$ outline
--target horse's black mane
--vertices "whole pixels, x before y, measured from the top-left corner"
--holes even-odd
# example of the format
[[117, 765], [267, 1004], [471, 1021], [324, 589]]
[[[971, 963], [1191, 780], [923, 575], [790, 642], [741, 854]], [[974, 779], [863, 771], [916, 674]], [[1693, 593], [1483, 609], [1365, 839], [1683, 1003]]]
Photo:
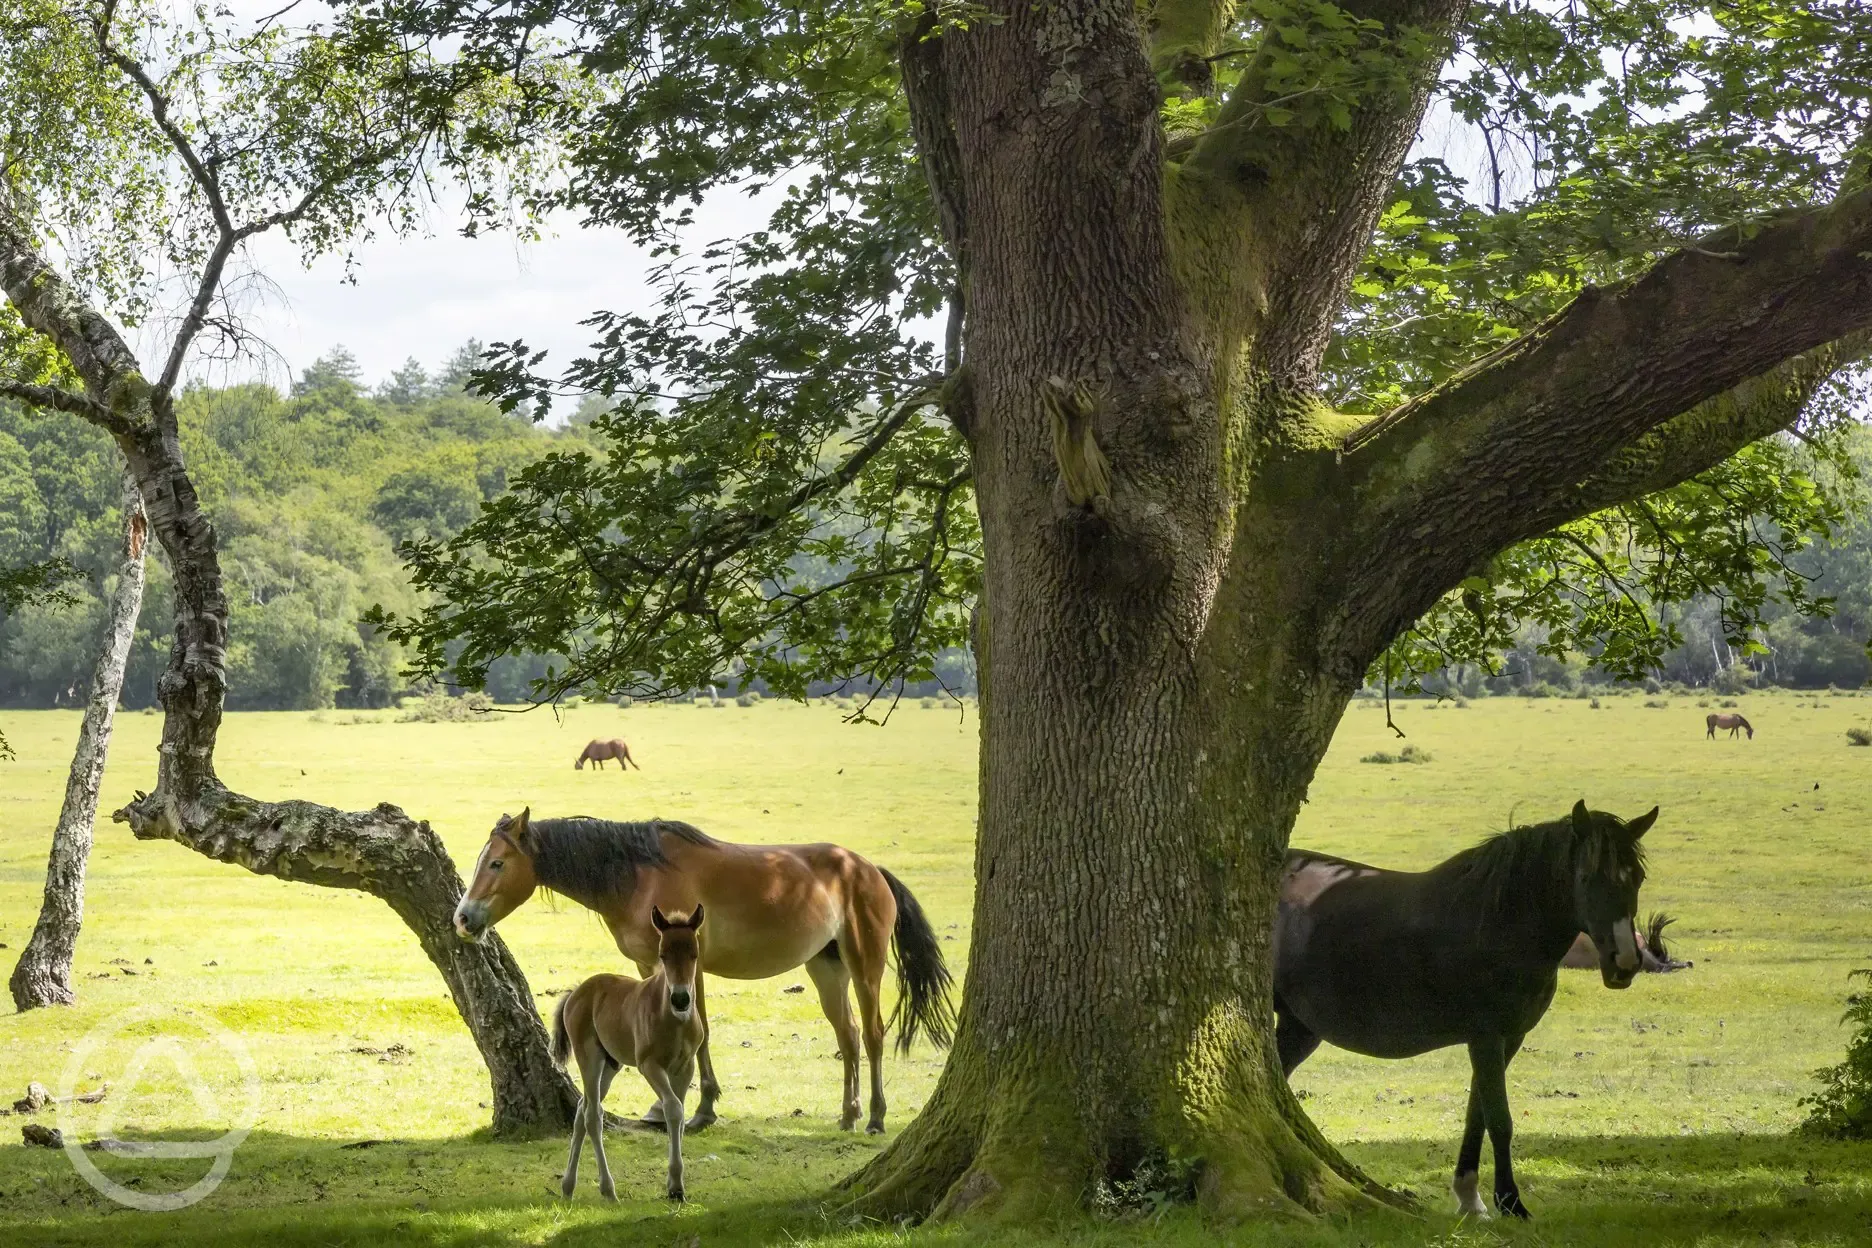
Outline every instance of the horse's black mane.
[[582, 816], [531, 820], [533, 871], [542, 886], [567, 895], [602, 896], [626, 892], [634, 883], [638, 868], [668, 866], [662, 845], [663, 834], [672, 834], [697, 845], [714, 845], [714, 839], [691, 825], [677, 821], [620, 822]]
[[1448, 859], [1432, 870], [1447, 874], [1476, 891], [1485, 904], [1500, 906], [1537, 880], [1549, 883], [1557, 889], [1569, 889], [1576, 867], [1589, 874], [1622, 868], [1642, 870], [1645, 860], [1642, 844], [1620, 834], [1620, 826], [1594, 819], [1592, 832], [1584, 838], [1579, 837], [1569, 816], [1546, 823], [1516, 827], [1494, 835]]

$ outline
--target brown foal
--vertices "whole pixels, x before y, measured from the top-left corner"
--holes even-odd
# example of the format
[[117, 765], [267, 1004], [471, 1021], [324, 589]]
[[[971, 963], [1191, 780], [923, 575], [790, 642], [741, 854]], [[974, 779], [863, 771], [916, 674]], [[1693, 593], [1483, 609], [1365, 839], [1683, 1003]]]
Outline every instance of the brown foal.
[[598, 1165], [600, 1193], [607, 1199], [616, 1200], [615, 1188], [603, 1147], [603, 1101], [619, 1068], [634, 1065], [659, 1099], [669, 1138], [667, 1196], [673, 1200], [684, 1200], [684, 1172], [682, 1159], [683, 1107], [705, 1031], [700, 1013], [700, 959], [697, 935], [704, 921], [700, 904], [687, 916], [665, 916], [660, 909], [652, 909], [652, 921], [659, 937], [656, 971], [645, 981], [606, 973], [588, 978], [559, 1002], [554, 1019], [553, 1054], [562, 1067], [575, 1054], [582, 1081], [582, 1097], [574, 1123], [561, 1192], [569, 1199], [574, 1192], [582, 1140], [589, 1134]]
[[621, 772], [629, 767], [641, 770], [632, 757], [627, 744], [623, 739], [595, 740], [590, 741], [575, 763], [575, 769], [582, 771], [587, 761], [592, 762], [595, 770], [603, 770], [603, 761], [610, 759], [619, 762]]

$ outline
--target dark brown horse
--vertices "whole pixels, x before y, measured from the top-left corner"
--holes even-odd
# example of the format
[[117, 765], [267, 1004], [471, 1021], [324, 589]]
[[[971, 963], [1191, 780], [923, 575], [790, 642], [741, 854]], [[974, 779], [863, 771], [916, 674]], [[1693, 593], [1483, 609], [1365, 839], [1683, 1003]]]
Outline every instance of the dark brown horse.
[[1749, 740], [1753, 738], [1753, 728], [1741, 714], [1725, 714], [1711, 713], [1706, 718], [1706, 739], [1715, 739], [1718, 729], [1727, 729], [1731, 738], [1735, 738], [1738, 731], [1746, 731]]
[[[466, 892], [455, 913], [455, 928], [464, 939], [476, 940], [543, 886], [599, 913], [625, 956], [648, 978], [661, 948], [654, 911], [689, 913], [705, 904], [711, 923], [698, 936], [703, 969], [709, 976], [762, 980], [804, 966], [837, 1037], [845, 1075], [841, 1127], [851, 1130], [859, 1116], [860, 1029], [853, 1017], [847, 987], [857, 995], [871, 1086], [868, 1133], [884, 1130], [882, 980], [893, 951], [897, 962], [899, 999], [891, 1021], [901, 1053], [921, 1030], [940, 1046], [948, 1043], [955, 1018], [948, 997], [951, 979], [936, 935], [915, 898], [897, 878], [849, 850], [830, 844], [783, 846], [729, 844], [675, 820], [625, 823], [583, 817], [533, 820], [525, 810], [519, 817], [501, 816], [480, 853]], [[711, 1061], [702, 980], [698, 978], [696, 1008], [706, 1027], [699, 1056], [701, 1098], [691, 1130], [713, 1123], [720, 1089]], [[645, 1120], [661, 1122], [659, 1103]]]
[[1628, 822], [1578, 803], [1568, 818], [1505, 832], [1422, 873], [1390, 871], [1303, 850], [1288, 853], [1273, 936], [1276, 1043], [1284, 1072], [1290, 1073], [1324, 1041], [1369, 1057], [1400, 1058], [1466, 1043], [1473, 1068], [1467, 1115], [1453, 1184], [1462, 1213], [1486, 1215], [1476, 1189], [1484, 1131], [1494, 1143], [1494, 1204], [1504, 1213], [1528, 1217], [1513, 1175], [1506, 1067], [1554, 998], [1560, 963], [1581, 930], [1593, 937], [1605, 986], [1625, 989], [1639, 970], [1634, 916], [1644, 872], [1639, 840], [1656, 819], [1657, 809]]
[[608, 759], [619, 761], [621, 771], [625, 769], [625, 764], [641, 770], [632, 757], [625, 741], [621, 739], [601, 740], [593, 739], [575, 762], [575, 769], [582, 770], [587, 761], [591, 761], [597, 770], [602, 770], [604, 761]]

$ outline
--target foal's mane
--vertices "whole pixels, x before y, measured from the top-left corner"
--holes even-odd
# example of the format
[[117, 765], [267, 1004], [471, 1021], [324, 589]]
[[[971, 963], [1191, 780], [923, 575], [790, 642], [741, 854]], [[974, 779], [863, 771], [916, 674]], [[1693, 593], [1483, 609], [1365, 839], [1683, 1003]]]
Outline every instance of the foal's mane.
[[1645, 859], [1641, 843], [1620, 834], [1622, 826], [1593, 819], [1591, 833], [1580, 838], [1570, 816], [1540, 824], [1519, 826], [1491, 836], [1431, 869], [1468, 889], [1473, 889], [1487, 906], [1504, 906], [1537, 881], [1558, 888], [1569, 887], [1576, 866], [1590, 875], [1621, 868], [1643, 869]]
[[566, 895], [606, 896], [630, 891], [639, 868], [668, 866], [661, 839], [667, 833], [694, 844], [708, 846], [719, 843], [688, 823], [661, 820], [623, 822], [580, 816], [534, 820], [529, 825], [533, 843], [531, 858], [537, 880], [544, 887]]

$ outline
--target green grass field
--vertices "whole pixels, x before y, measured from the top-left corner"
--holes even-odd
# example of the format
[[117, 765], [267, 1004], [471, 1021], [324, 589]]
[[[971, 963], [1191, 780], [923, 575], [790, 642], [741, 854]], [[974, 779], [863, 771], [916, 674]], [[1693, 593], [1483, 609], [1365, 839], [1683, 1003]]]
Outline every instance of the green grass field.
[[[1677, 913], [1677, 949], [1696, 969], [1609, 993], [1591, 972], [1566, 973], [1555, 1005], [1511, 1071], [1522, 1186], [1537, 1220], [1529, 1227], [1456, 1223], [1446, 1192], [1468, 1075], [1460, 1050], [1389, 1064], [1323, 1049], [1295, 1079], [1320, 1126], [1378, 1178], [1424, 1198], [1422, 1219], [1365, 1219], [1349, 1226], [1208, 1227], [1186, 1210], [1149, 1222], [1085, 1223], [1036, 1231], [1026, 1242], [1750, 1244], [1861, 1243], [1872, 1237], [1872, 1148], [1790, 1138], [1813, 1067], [1837, 1060], [1846, 1038], [1837, 1023], [1849, 968], [1872, 961], [1872, 749], [1848, 748], [1843, 730], [1872, 720], [1872, 697], [1747, 696], [1756, 740], [1705, 742], [1698, 701], [1489, 699], [1463, 709], [1400, 703], [1397, 720], [1434, 761], [1418, 767], [1361, 764], [1360, 756], [1392, 745], [1381, 711], [1354, 706], [1314, 787], [1295, 841], [1391, 866], [1423, 867], [1508, 824], [1557, 817], [1577, 798], [1627, 816], [1661, 803], [1643, 906]], [[837, 1070], [831, 1035], [801, 974], [758, 983], [710, 982], [725, 1122], [687, 1142], [689, 1205], [672, 1211], [661, 1200], [661, 1137], [614, 1134], [609, 1151], [622, 1203], [600, 1203], [588, 1150], [573, 1203], [556, 1198], [565, 1141], [495, 1142], [485, 1137], [486, 1074], [437, 977], [388, 908], [362, 895], [264, 880], [165, 843], [139, 843], [105, 819], [93, 859], [75, 1008], [0, 1016], [0, 1105], [76, 1063], [80, 1090], [116, 1081], [106, 1101], [75, 1115], [80, 1135], [217, 1136], [240, 1093], [232, 1061], [201, 1063], [215, 1098], [200, 1105], [167, 1063], [153, 1062], [133, 1089], [122, 1063], [145, 1038], [185, 1022], [152, 1020], [85, 1054], [85, 1035], [135, 1006], [198, 1010], [241, 1038], [260, 1078], [259, 1122], [215, 1194], [182, 1213], [129, 1212], [92, 1191], [61, 1152], [20, 1146], [18, 1116], [0, 1124], [0, 1244], [367, 1244], [1009, 1243], [968, 1229], [845, 1227], [824, 1213], [819, 1197], [880, 1144], [836, 1130]], [[580, 708], [463, 725], [352, 723], [349, 712], [229, 715], [221, 735], [220, 772], [239, 791], [358, 808], [388, 800], [433, 823], [463, 865], [502, 811], [688, 819], [729, 840], [839, 840], [893, 869], [919, 894], [959, 965], [967, 947], [975, 802], [975, 719], [909, 704], [883, 729], [842, 725], [835, 709], [766, 703], [750, 708]], [[0, 765], [0, 941], [8, 970], [36, 918], [45, 855], [77, 726], [76, 713], [0, 713], [19, 760]], [[535, 900], [501, 928], [539, 993], [619, 963], [602, 928], [577, 907]], [[103, 796], [107, 813], [152, 780], [157, 717], [122, 716]], [[893, 1135], [933, 1087], [942, 1056], [922, 1048], [887, 1067]], [[98, 1158], [104, 1173], [141, 1190], [175, 1191], [200, 1178], [209, 1162]], [[644, 771], [573, 772], [570, 762], [590, 736], [629, 738]], [[611, 1107], [632, 1113], [649, 1097], [625, 1071]]]

